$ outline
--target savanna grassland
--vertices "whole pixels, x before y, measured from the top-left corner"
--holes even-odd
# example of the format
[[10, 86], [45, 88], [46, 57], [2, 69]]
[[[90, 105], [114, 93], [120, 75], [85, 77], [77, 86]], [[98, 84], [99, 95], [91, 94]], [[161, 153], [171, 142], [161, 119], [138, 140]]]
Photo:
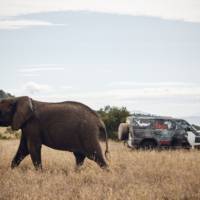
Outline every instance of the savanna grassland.
[[[11, 170], [10, 163], [15, 153], [18, 146], [19, 140], [0, 140], [0, 200], [15, 199], [23, 200], [26, 199], [50, 199], [54, 200], [61, 199], [85, 199], [83, 200], [92, 199], [146, 199], [200, 199], [200, 151], [163, 151], [159, 152], [153, 151], [142, 151], [130, 150], [121, 143], [114, 142], [110, 141], [111, 162], [109, 162], [110, 170], [106, 171], [101, 169], [92, 161], [86, 159], [83, 167], [77, 170], [75, 167], [74, 157], [71, 153], [58, 151], [43, 147], [42, 151], [43, 165], [43, 171], [35, 171], [32, 164], [29, 156], [25, 159], [17, 169]], [[102, 148], [105, 149], [105, 144], [102, 143]]]

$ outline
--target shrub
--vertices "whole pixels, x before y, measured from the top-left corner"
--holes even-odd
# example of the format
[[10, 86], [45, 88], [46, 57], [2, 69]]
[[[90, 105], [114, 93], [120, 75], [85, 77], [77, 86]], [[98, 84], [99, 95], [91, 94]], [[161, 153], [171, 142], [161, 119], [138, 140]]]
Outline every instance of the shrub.
[[117, 139], [117, 132], [119, 124], [126, 121], [126, 117], [130, 115], [130, 112], [125, 108], [127, 107], [122, 107], [120, 108], [116, 107], [112, 107], [108, 105], [109, 106], [106, 106], [97, 111], [100, 116], [104, 122], [106, 126], [108, 134], [108, 137], [112, 139]]

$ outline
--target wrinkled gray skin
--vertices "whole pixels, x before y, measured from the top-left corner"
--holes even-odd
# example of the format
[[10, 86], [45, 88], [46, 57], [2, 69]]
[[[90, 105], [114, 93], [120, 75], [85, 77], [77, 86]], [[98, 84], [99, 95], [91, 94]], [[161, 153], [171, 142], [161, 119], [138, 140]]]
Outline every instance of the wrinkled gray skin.
[[33, 163], [36, 169], [42, 168], [41, 157], [41, 150], [42, 144], [55, 149], [73, 152], [76, 160], [76, 165], [80, 166], [83, 164], [85, 157], [95, 161], [100, 167], [106, 167], [107, 165], [104, 159], [98, 139], [100, 135], [104, 134], [106, 141], [106, 147], [105, 156], [108, 151], [107, 135], [104, 123], [102, 121], [94, 111], [88, 107], [80, 103], [74, 102], [50, 103], [41, 102], [33, 100], [26, 96], [22, 97], [5, 99], [0, 102], [0, 126], [11, 126], [13, 130], [22, 129], [22, 134], [18, 150], [12, 162], [11, 166], [12, 168], [17, 167], [26, 156], [30, 154]]

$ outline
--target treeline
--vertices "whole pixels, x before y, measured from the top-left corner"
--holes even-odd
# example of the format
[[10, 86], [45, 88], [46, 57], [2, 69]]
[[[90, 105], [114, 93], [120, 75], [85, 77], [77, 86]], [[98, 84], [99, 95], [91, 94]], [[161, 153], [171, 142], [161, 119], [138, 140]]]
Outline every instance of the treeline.
[[104, 122], [106, 126], [108, 134], [108, 137], [112, 139], [117, 139], [117, 132], [119, 124], [126, 121], [126, 117], [130, 115], [130, 112], [125, 108], [127, 107], [120, 107], [122, 108], [116, 107], [112, 107], [108, 105], [103, 108], [99, 109], [97, 112], [100, 116]]

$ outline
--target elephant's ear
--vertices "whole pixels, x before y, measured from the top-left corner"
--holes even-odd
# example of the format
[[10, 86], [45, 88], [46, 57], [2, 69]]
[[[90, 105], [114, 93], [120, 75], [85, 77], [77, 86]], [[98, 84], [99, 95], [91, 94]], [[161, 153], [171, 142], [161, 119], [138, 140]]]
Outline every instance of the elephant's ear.
[[32, 102], [30, 98], [25, 96], [26, 97], [18, 97], [20, 98], [16, 99], [15, 110], [13, 117], [12, 123], [11, 126], [13, 130], [17, 130], [21, 128], [24, 123], [32, 116], [33, 112], [33, 107]]

